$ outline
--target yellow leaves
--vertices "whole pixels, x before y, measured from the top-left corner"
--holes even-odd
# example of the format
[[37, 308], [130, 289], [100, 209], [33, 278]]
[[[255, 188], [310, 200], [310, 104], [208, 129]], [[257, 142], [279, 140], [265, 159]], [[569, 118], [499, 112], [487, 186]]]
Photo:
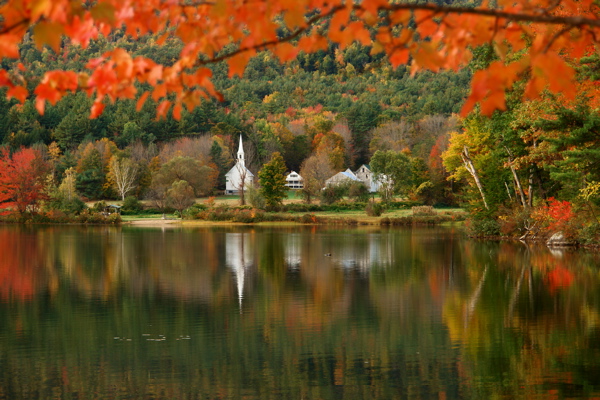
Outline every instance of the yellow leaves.
[[90, 10], [91, 15], [96, 21], [101, 22], [105, 22], [111, 24], [115, 22], [115, 15], [116, 9], [114, 5], [107, 2], [97, 2]]
[[41, 21], [35, 26], [33, 30], [34, 38], [35, 43], [38, 48], [42, 48], [44, 44], [48, 44], [54, 51], [58, 52], [60, 47], [62, 34], [63, 34], [64, 30], [62, 25], [58, 23], [52, 22]]
[[48, 15], [52, 4], [51, 0], [32, 0], [30, 4], [31, 16], [32, 20], [37, 21], [40, 17]]

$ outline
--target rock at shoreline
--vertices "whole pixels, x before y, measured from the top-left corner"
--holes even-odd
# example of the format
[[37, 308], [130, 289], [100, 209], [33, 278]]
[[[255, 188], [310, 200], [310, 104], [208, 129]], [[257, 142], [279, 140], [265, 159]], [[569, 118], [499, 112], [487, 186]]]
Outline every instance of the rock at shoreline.
[[548, 247], [557, 247], [570, 246], [574, 246], [576, 243], [567, 239], [562, 232], [556, 232], [548, 239], [546, 243]]

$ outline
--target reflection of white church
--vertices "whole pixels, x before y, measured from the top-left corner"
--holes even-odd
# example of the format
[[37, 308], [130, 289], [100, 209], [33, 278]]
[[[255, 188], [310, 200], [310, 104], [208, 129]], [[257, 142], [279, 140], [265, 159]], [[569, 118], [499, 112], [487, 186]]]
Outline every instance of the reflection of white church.
[[247, 233], [226, 233], [226, 264], [232, 271], [235, 277], [238, 294], [238, 299], [241, 311], [242, 304], [246, 271], [255, 263], [254, 254], [254, 245], [251, 239], [251, 235]]
[[254, 176], [250, 170], [245, 167], [245, 158], [241, 134], [240, 136], [239, 147], [235, 164], [225, 176], [226, 178], [226, 194], [237, 194], [241, 192], [243, 188], [253, 185]]

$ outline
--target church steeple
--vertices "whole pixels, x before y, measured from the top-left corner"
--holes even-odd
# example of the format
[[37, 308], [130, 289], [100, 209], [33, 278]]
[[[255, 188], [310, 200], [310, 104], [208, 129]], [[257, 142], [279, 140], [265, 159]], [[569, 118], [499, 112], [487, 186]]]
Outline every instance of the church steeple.
[[237, 162], [243, 167], [245, 167], [245, 162], [243, 146], [242, 141], [242, 136], [240, 135], [239, 147], [237, 155]]

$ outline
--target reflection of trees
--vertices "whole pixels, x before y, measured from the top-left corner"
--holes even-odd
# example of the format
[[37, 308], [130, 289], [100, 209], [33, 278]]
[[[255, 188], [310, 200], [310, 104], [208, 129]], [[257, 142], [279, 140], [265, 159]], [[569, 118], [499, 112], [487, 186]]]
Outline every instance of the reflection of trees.
[[[0, 329], [0, 398], [67, 397], [78, 392], [78, 397], [183, 398], [435, 398], [439, 396], [477, 398], [498, 394], [507, 397], [533, 397], [550, 389], [565, 392], [576, 385], [586, 384], [584, 395], [598, 390], [593, 347], [599, 338], [600, 298], [597, 254], [567, 253], [558, 258], [543, 249], [527, 249], [518, 245], [447, 240], [445, 230], [340, 230], [329, 228], [241, 228], [181, 229], [45, 228], [23, 232], [0, 229], [0, 238], [11, 258], [0, 266], [1, 274], [18, 265], [16, 276], [28, 279], [27, 296], [15, 296], [18, 278], [3, 279], [0, 314], [4, 322]], [[570, 286], [555, 286], [547, 275], [560, 266], [574, 276]], [[239, 313], [240, 277], [243, 283], [243, 313]]]
[[[510, 244], [499, 245], [498, 251], [491, 252], [481, 246], [470, 243], [465, 246], [464, 252], [470, 254], [467, 272], [468, 284], [451, 292], [444, 306], [444, 319], [453, 342], [461, 348], [464, 371], [473, 387], [479, 387], [481, 397], [502, 393], [506, 396], [529, 398], [542, 394], [569, 395], [581, 391], [580, 396], [586, 397], [598, 382], [598, 375], [587, 368], [590, 360], [588, 351], [598, 339], [598, 331], [595, 327], [599, 317], [598, 274], [590, 266], [590, 258], [594, 258], [597, 265], [598, 255], [572, 252], [554, 254], [545, 248], [527, 248]], [[569, 277], [558, 284], [550, 278], [556, 270]], [[472, 307], [474, 298], [479, 301]], [[496, 266], [488, 269], [484, 265]]]
[[23, 300], [31, 298], [47, 287], [51, 288], [56, 284], [52, 268], [47, 268], [43, 251], [44, 245], [32, 232], [25, 229], [15, 229], [11, 227], [5, 227], [0, 230], [0, 298], [5, 299], [15, 298]]

